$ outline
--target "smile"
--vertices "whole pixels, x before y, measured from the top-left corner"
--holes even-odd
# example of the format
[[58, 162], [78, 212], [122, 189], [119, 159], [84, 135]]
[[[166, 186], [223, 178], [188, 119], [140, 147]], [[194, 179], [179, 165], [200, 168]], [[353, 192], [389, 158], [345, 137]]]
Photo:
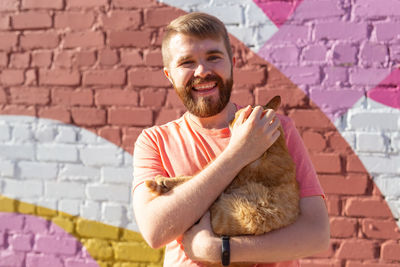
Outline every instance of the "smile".
[[215, 88], [217, 83], [215, 82], [211, 82], [207, 83], [199, 84], [193, 86], [193, 90], [200, 92], [198, 91], [202, 91], [201, 92], [209, 91]]

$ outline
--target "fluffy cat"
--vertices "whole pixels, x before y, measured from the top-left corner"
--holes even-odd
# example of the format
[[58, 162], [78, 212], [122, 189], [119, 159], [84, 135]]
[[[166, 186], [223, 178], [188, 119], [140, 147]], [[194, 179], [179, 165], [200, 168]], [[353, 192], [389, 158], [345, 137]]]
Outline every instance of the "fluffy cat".
[[[295, 165], [288, 151], [282, 127], [280, 125], [279, 130], [281, 134], [274, 144], [263, 153], [261, 157], [243, 168], [210, 208], [212, 229], [218, 235], [227, 235], [231, 236], [244, 235], [258, 235], [287, 226], [295, 221], [300, 213], [299, 202], [299, 190], [296, 178], [296, 174]], [[159, 195], [168, 191], [191, 178], [191, 176], [182, 176], [171, 178], [158, 176], [153, 180], [146, 181], [146, 185], [152, 192]], [[277, 110], [281, 102], [280, 96], [276, 96], [263, 108]], [[243, 109], [236, 111], [235, 118], [230, 124], [232, 126]], [[249, 264], [236, 263], [229, 266], [249, 266]], [[206, 265], [209, 266], [222, 266], [220, 265]]]

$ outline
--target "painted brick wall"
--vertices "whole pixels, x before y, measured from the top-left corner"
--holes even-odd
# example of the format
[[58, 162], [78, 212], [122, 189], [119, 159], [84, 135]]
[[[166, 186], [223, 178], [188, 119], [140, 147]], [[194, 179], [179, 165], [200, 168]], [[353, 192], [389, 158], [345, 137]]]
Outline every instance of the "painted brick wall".
[[240, 105], [264, 103], [275, 94], [281, 94], [284, 104], [281, 111], [295, 121], [314, 163], [324, 190], [331, 223], [331, 245], [328, 251], [302, 261], [303, 266], [398, 266], [400, 262], [400, 88], [400, 46], [400, 0], [386, 0], [385, 4], [372, 0], [243, 0], [218, 1], [200, 0], [85, 0], [0, 0], [0, 266], [93, 266], [121, 267], [162, 265], [163, 250], [152, 250], [143, 242], [132, 214], [130, 189], [132, 176], [131, 160], [134, 142], [141, 129], [178, 118], [185, 110], [162, 72], [160, 45], [164, 25], [184, 12], [199, 10], [218, 16], [227, 26], [232, 38], [237, 64], [234, 70], [234, 84], [233, 100]]

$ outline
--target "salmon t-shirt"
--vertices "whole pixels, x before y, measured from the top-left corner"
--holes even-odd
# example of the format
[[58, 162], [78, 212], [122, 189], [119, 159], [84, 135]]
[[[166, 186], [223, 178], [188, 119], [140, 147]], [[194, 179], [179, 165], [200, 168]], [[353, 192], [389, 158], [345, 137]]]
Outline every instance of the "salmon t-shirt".
[[[133, 191], [146, 180], [154, 179], [155, 176], [160, 175], [167, 177], [174, 177], [183, 175], [188, 176], [194, 175], [200, 171], [220, 154], [227, 146], [229, 142], [231, 134], [229, 128], [217, 129], [206, 129], [201, 127], [190, 120], [186, 112], [182, 117], [161, 126], [155, 126], [144, 130], [138, 138], [135, 144], [133, 165], [134, 163], [134, 174]], [[278, 114], [285, 136], [288, 149], [296, 165], [296, 178], [299, 184], [300, 190], [300, 197], [304, 197], [320, 195], [323, 196], [323, 192], [306, 149], [298, 132], [292, 120], [285, 116]], [[185, 255], [180, 237], [166, 245], [164, 266], [202, 266], [201, 263], [192, 261]], [[253, 266], [262, 267], [291, 267], [300, 266], [298, 261], [263, 264], [256, 264]]]

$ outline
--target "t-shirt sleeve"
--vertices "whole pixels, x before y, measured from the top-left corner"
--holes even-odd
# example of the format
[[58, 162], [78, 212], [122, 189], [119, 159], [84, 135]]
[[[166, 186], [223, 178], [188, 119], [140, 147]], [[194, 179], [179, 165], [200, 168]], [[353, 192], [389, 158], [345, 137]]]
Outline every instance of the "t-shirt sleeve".
[[157, 175], [168, 176], [163, 166], [160, 155], [159, 148], [157, 144], [155, 135], [145, 130], [139, 135], [135, 144], [133, 159], [133, 184], [132, 191], [134, 191], [139, 185], [144, 183], [144, 181], [154, 179]]
[[288, 148], [289, 152], [293, 159], [296, 166], [296, 178], [299, 184], [300, 192], [300, 197], [316, 196], [319, 195], [324, 197], [324, 193], [320, 184], [314, 167], [301, 137], [295, 126], [293, 120], [288, 117], [284, 117], [279, 119], [281, 119], [285, 134]]

